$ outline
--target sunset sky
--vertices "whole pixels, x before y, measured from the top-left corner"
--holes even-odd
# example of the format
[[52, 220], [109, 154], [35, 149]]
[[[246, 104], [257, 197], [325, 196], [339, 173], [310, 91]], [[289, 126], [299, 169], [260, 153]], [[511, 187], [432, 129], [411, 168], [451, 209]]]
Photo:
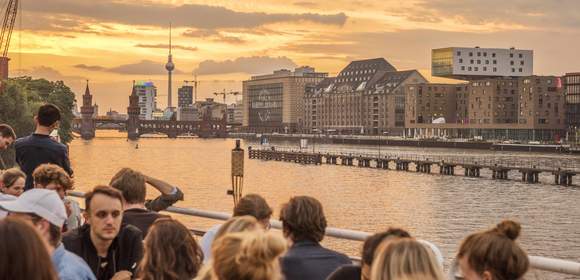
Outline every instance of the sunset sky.
[[91, 89], [101, 114], [110, 108], [125, 114], [132, 80], [152, 80], [158, 87], [158, 106], [166, 107], [167, 79], [164, 67], [167, 57], [169, 22], [173, 25], [173, 52], [176, 69], [174, 77], [174, 103], [177, 99], [176, 89], [186, 80], [192, 80], [194, 70], [201, 81], [198, 98], [212, 97], [215, 90], [241, 90], [241, 82], [252, 75], [268, 73], [275, 69], [307, 65], [335, 76], [350, 60], [383, 57], [400, 70], [418, 69], [430, 80], [430, 49], [448, 46], [518, 48], [534, 50], [534, 73], [542, 75], [562, 75], [567, 72], [580, 71], [580, 3], [575, 0], [548, 1], [544, 0], [412, 0], [402, 1], [380, 0], [353, 1], [341, 0], [324, 1], [296, 0], [228, 1], [148, 0], [21, 0], [22, 6], [12, 38], [10, 57], [11, 76], [26, 75], [64, 81], [76, 92], [78, 101], [84, 90], [84, 80], [90, 79]]

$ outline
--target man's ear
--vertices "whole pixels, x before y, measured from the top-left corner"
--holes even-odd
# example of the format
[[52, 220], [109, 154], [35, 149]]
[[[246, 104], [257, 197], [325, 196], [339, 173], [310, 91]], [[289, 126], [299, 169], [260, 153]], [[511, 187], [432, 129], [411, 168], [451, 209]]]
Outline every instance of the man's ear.
[[88, 210], [87, 212], [86, 210], [82, 212], [82, 215], [84, 220], [86, 224], [90, 224], [89, 220], [90, 214], [89, 215]]

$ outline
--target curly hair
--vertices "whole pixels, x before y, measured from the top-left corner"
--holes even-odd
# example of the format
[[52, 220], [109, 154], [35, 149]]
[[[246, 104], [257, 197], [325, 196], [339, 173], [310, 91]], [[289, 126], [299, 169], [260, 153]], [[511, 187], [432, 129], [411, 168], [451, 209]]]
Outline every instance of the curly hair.
[[327, 225], [327, 221], [325, 217], [321, 203], [315, 198], [307, 196], [298, 196], [296, 197], [292, 197], [289, 202], [283, 205], [280, 214], [280, 220], [282, 221], [284, 234], [291, 237], [293, 241], [308, 240], [319, 242], [323, 239]]
[[74, 186], [74, 181], [63, 168], [57, 165], [53, 164], [42, 164], [37, 167], [34, 171], [32, 175], [35, 184], [39, 184], [43, 186], [49, 185], [50, 183], [54, 183], [59, 185], [63, 187], [65, 191], [68, 190], [72, 190]]
[[163, 218], [155, 220], [148, 233], [144, 243], [145, 254], [140, 264], [139, 274], [139, 278], [145, 280], [170, 280], [193, 279], [198, 273], [201, 267], [203, 259], [203, 252], [187, 228], [178, 221], [168, 218]]

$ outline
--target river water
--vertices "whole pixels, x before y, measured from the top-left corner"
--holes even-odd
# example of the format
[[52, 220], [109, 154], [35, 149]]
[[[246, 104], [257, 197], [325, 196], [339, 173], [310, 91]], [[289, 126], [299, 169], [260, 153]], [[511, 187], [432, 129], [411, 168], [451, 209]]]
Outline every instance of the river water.
[[[260, 193], [276, 211], [273, 218], [277, 218], [279, 207], [292, 196], [305, 195], [316, 197], [324, 206], [329, 226], [371, 232], [381, 231], [391, 226], [402, 227], [416, 237], [428, 240], [438, 245], [448, 261], [452, 258], [461, 240], [469, 233], [491, 227], [503, 219], [514, 219], [522, 223], [523, 228], [520, 242], [529, 254], [580, 261], [580, 187], [553, 186], [551, 176], [543, 176], [541, 184], [526, 184], [515, 180], [516, 174], [510, 174], [513, 180], [505, 181], [491, 180], [490, 174], [482, 173], [483, 179], [476, 179], [459, 176], [444, 176], [329, 165], [316, 166], [272, 161], [250, 160], [245, 157], [244, 193]], [[75, 172], [76, 190], [86, 191], [98, 184], [107, 184], [114, 173], [122, 167], [131, 167], [151, 176], [160, 178], [178, 186], [184, 191], [187, 199], [175, 205], [230, 213], [234, 202], [225, 192], [230, 188], [230, 152], [234, 145], [234, 139], [141, 139], [137, 142], [127, 141], [122, 136], [108, 132], [98, 132], [101, 137], [90, 141], [74, 140], [70, 146], [71, 163]], [[498, 153], [489, 151], [402, 148], [382, 146], [380, 152], [393, 154], [448, 155], [489, 158], [500, 157], [515, 161], [562, 162], [566, 164], [579, 164], [580, 157], [551, 154]], [[351, 255], [359, 255], [361, 243], [327, 238], [324, 244]], [[341, 151], [363, 150], [378, 153], [377, 147], [334, 145], [317, 145], [314, 149], [329, 149]], [[206, 229], [217, 222], [198, 218], [180, 217], [189, 227]], [[252, 142], [242, 142], [246, 151], [248, 145], [257, 145]], [[155, 196], [156, 192], [150, 189], [147, 196]], [[548, 279], [561, 278], [549, 275]], [[277, 143], [286, 146], [292, 143]]]

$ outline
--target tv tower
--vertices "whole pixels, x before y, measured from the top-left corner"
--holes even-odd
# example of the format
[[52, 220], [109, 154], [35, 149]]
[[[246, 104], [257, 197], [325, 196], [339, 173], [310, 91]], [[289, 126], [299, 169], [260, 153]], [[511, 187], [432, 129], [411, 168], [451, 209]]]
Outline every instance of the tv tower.
[[174, 70], [175, 66], [172, 60], [172, 55], [171, 50], [172, 52], [171, 33], [171, 24], [170, 22], [169, 43], [169, 48], [168, 61], [165, 67], [168, 72], [168, 101], [167, 106], [168, 110], [169, 110], [173, 111], [172, 106], [172, 71]]

